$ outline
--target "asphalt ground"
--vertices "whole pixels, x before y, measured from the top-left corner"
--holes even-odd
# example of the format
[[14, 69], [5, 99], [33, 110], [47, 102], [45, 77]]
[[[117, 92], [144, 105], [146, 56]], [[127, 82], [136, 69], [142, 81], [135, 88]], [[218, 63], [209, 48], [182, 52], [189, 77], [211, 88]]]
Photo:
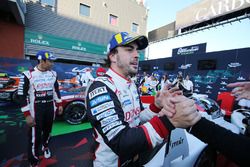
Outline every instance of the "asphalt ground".
[[[50, 143], [50, 148], [53, 156], [49, 159], [44, 158], [41, 151], [40, 162], [40, 166], [45, 167], [76, 167], [80, 166], [83, 167], [87, 167], [92, 166], [93, 149], [94, 141], [92, 137], [92, 131], [91, 126], [87, 121], [79, 125], [70, 125], [61, 119], [56, 119], [53, 125], [52, 133], [52, 137]], [[22, 113], [17, 105], [10, 103], [0, 103], [0, 167], [28, 167], [27, 154], [27, 126]]]

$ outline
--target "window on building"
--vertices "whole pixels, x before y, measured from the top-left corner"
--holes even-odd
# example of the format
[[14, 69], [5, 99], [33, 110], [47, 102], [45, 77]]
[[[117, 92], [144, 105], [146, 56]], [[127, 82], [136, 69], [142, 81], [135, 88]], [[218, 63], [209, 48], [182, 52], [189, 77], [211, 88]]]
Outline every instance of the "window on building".
[[80, 14], [84, 16], [88, 16], [89, 18], [90, 14], [90, 6], [84, 4], [80, 4]]
[[132, 32], [134, 32], [138, 33], [139, 25], [135, 23], [132, 23]]
[[118, 17], [114, 15], [110, 14], [109, 20], [109, 24], [116, 26], [118, 23]]
[[53, 7], [55, 6], [55, 0], [40, 0], [41, 4], [45, 4]]

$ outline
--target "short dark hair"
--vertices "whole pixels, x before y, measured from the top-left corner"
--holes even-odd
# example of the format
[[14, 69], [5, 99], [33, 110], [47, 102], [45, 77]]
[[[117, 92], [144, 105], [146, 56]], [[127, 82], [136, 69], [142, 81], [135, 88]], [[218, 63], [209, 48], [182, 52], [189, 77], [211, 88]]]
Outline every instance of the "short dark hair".
[[111, 61], [109, 57], [111, 54], [116, 54], [118, 52], [117, 48], [118, 47], [114, 48], [111, 50], [110, 51], [107, 55], [107, 57], [108, 58], [104, 59], [105, 63], [105, 67], [110, 67], [111, 65]]

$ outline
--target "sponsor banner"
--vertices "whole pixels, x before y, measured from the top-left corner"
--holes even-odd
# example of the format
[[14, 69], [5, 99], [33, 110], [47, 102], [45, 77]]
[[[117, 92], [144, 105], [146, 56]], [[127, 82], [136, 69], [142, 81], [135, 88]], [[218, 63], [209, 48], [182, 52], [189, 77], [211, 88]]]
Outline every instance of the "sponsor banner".
[[87, 42], [85, 41], [81, 41], [65, 38], [56, 36], [49, 34], [41, 33], [28, 30], [25, 30], [25, 43], [36, 45], [48, 46], [51, 47], [69, 50], [77, 51], [95, 54], [102, 56], [106, 55], [106, 46], [99, 45], [92, 43]]
[[200, 44], [194, 45], [182, 47], [173, 49], [172, 52], [172, 57], [179, 56], [187, 55], [198, 54], [205, 53], [206, 51], [206, 43], [202, 43]]
[[248, 0], [202, 0], [204, 1], [199, 1], [199, 2], [182, 10], [176, 14], [176, 30], [184, 28], [193, 25], [207, 21], [225, 15], [250, 7], [250, 1]]
[[[85, 41], [81, 41], [68, 38], [65, 38], [49, 34], [42, 33], [38, 32], [31, 31], [26, 29], [25, 32], [25, 38], [24, 42], [27, 44], [37, 45], [41, 46], [45, 46], [49, 47], [62, 49], [75, 51], [82, 52], [99, 55], [100, 58], [102, 58], [106, 57], [107, 51], [107, 47], [103, 45], [99, 45], [94, 43], [92, 43]], [[145, 52], [141, 51], [143, 52], [139, 52], [139, 60], [145, 60]]]

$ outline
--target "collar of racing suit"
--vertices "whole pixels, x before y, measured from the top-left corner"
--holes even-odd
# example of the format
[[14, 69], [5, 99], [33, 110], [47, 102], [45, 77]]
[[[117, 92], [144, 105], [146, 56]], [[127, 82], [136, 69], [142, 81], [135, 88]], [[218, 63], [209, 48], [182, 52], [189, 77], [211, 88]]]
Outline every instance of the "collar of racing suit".
[[113, 69], [111, 68], [107, 71], [106, 75], [107, 73], [110, 77], [111, 75], [113, 79], [114, 78], [121, 81], [121, 82], [129, 84], [133, 81], [129, 78], [126, 78], [121, 75]]

